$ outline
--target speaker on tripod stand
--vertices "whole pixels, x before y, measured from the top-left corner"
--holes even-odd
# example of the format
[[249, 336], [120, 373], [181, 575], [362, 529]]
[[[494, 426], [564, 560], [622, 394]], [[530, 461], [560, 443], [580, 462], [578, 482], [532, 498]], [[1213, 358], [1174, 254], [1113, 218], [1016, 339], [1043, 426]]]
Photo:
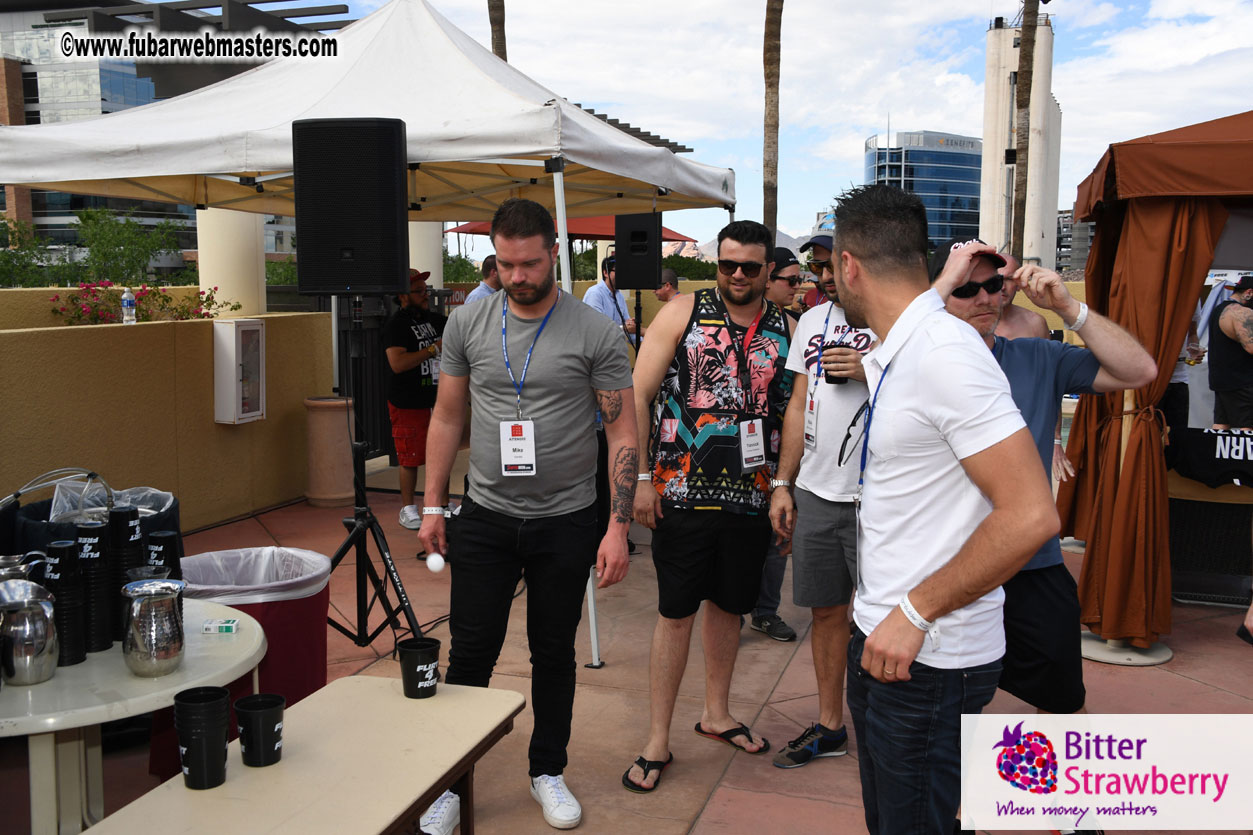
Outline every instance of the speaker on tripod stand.
[[[363, 296], [405, 293], [409, 291], [405, 138], [405, 124], [402, 120], [358, 118], [301, 120], [292, 123], [299, 294], [347, 297], [352, 305], [347, 388], [359, 414], [363, 403], [359, 389], [364, 376], [365, 347], [362, 326]], [[351, 629], [328, 616], [328, 623], [360, 646], [368, 646], [386, 627], [399, 625], [402, 612], [414, 636], [422, 634], [391, 555], [385, 535], [368, 504], [365, 485], [365, 457], [368, 443], [353, 441], [354, 515], [343, 520], [348, 535], [332, 557], [332, 572], [349, 552], [355, 553], [357, 622]], [[367, 621], [376, 600], [387, 616], [372, 632]], [[368, 542], [373, 539], [386, 573], [381, 577], [369, 556]], [[387, 593], [388, 579], [394, 588], [400, 606], [392, 606]]]

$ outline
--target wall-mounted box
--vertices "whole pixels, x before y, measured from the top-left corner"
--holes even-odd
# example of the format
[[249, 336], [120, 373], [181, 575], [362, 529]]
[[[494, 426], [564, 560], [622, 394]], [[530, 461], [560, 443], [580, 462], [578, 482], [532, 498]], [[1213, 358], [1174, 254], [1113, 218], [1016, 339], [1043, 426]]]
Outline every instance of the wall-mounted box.
[[264, 321], [256, 319], [232, 319], [213, 322], [214, 358], [214, 395], [215, 421], [219, 423], [238, 424], [263, 419], [265, 415], [265, 334]]

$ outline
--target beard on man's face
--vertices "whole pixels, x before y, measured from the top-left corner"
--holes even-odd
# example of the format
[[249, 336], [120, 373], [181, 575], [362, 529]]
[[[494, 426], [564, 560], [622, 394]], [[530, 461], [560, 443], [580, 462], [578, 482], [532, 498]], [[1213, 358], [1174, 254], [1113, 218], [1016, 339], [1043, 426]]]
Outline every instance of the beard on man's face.
[[537, 283], [517, 285], [509, 282], [503, 284], [503, 289], [511, 300], [522, 305], [531, 305], [547, 296], [551, 291], [555, 283], [554, 269], [550, 266], [547, 275]]

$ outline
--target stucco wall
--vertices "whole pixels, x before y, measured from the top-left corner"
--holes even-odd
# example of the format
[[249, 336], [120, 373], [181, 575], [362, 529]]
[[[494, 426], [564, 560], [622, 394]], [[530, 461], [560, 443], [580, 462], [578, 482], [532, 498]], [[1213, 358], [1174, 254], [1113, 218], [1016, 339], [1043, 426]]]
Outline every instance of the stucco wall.
[[45, 471], [68, 465], [95, 469], [114, 487], [148, 485], [172, 492], [179, 498], [183, 530], [191, 530], [304, 496], [307, 468], [305, 396], [332, 395], [332, 358], [328, 313], [294, 313], [261, 315], [266, 324], [267, 418], [240, 426], [214, 423], [212, 320], [0, 330], [0, 387], [6, 407], [0, 411], [0, 437], [4, 438], [0, 466], [0, 491], [8, 493]]
[[[47, 288], [12, 288], [0, 289], [0, 330], [64, 326], [64, 319], [51, 313], [54, 303], [49, 300], [54, 295], [60, 295], [63, 300], [67, 293], [74, 292], [76, 288], [49, 287]], [[175, 297], [198, 294], [199, 290], [197, 286], [168, 287], [169, 293]]]

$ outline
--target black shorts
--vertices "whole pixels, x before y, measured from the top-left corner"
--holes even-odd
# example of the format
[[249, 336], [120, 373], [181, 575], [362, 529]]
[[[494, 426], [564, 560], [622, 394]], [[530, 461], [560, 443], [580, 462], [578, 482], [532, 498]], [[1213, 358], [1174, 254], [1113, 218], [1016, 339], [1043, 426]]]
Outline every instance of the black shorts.
[[725, 611], [734, 614], [746, 614], [754, 609], [759, 592], [763, 565], [772, 532], [768, 517], [719, 511], [664, 509], [652, 537], [652, 549], [658, 584], [658, 612], [666, 618], [679, 619], [695, 614], [703, 600], [708, 599]]
[[1006, 650], [999, 687], [1038, 709], [1057, 714], [1072, 714], [1084, 706], [1086, 695], [1083, 680], [1080, 629], [1080, 608], [1075, 581], [1064, 564], [1038, 569], [1021, 571], [1005, 583], [1004, 625], [1006, 638]]
[[1214, 391], [1214, 423], [1228, 426], [1232, 428], [1246, 429], [1253, 428], [1253, 390], [1245, 389], [1226, 391]]

